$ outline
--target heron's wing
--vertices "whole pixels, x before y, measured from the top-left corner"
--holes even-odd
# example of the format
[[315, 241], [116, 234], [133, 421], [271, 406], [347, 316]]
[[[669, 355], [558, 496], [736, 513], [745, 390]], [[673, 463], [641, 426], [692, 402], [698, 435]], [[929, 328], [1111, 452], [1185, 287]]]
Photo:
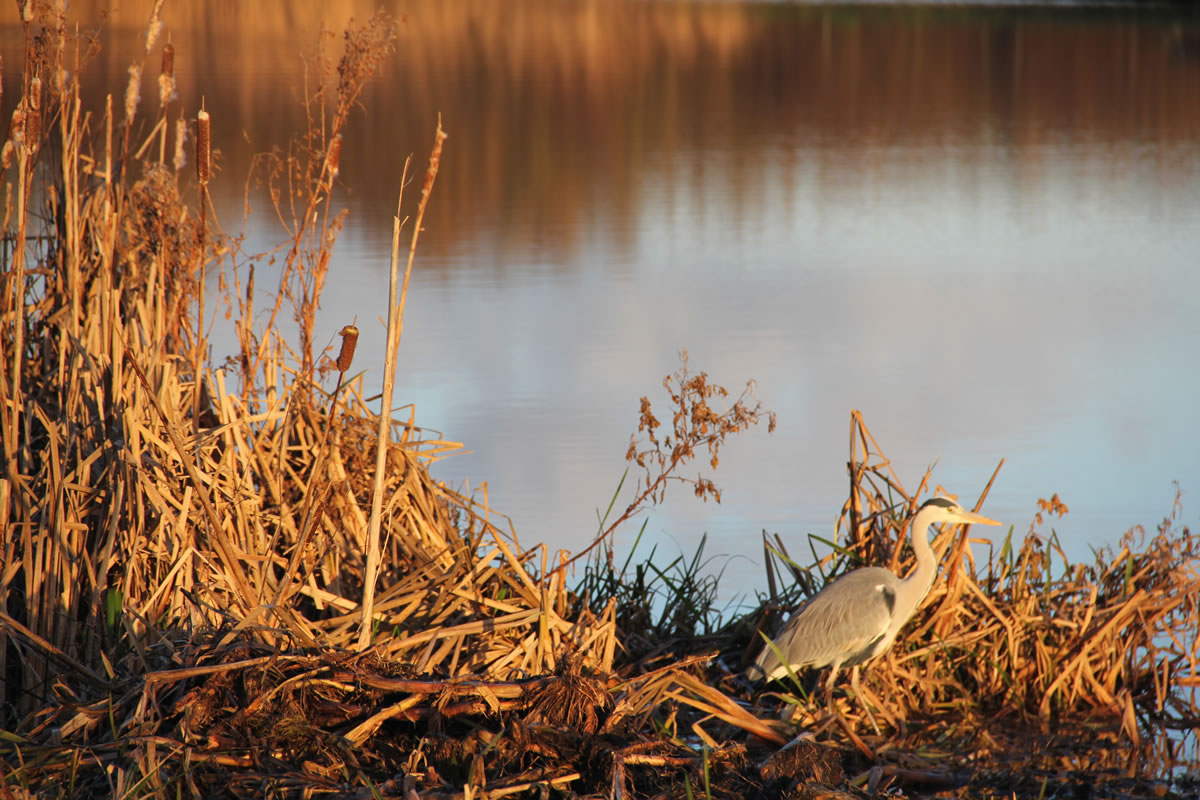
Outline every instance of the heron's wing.
[[802, 606], [789, 620], [772, 646], [767, 644], [750, 671], [753, 676], [759, 673], [769, 679], [781, 678], [787, 671], [779, 654], [793, 668], [865, 661], [888, 632], [900, 580], [888, 570], [880, 568], [865, 568], [847, 574], [828, 586]]

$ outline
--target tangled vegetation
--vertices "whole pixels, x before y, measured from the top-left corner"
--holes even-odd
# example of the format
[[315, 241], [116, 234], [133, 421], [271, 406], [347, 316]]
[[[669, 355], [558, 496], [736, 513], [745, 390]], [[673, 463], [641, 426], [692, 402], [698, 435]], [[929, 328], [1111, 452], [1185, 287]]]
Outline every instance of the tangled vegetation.
[[[2, 156], [6, 199], [2, 247], [0, 549], [0, 791], [6, 797], [698, 797], [806, 797], [936, 789], [965, 796], [1044, 795], [1047, 787], [1105, 784], [1114, 795], [1187, 790], [1172, 768], [1195, 759], [1199, 577], [1196, 539], [1171, 518], [1152, 534], [1133, 532], [1090, 564], [1072, 564], [1036, 527], [977, 565], [964, 531], [945, 531], [934, 546], [947, 550], [942, 573], [900, 647], [868, 673], [866, 699], [886, 723], [881, 733], [866, 733], [854, 705], [839, 695], [833, 712], [797, 694], [751, 688], [740, 673], [781, 616], [824, 582], [863, 561], [906, 568], [900, 531], [930, 479], [907, 492], [856, 413], [852, 418], [852, 490], [841, 517], [838, 545], [802, 568], [777, 537], [765, 542], [770, 592], [758, 610], [728, 620], [719, 615], [702, 545], [692, 559], [620, 561], [606, 536], [679, 481], [719, 502], [716, 483], [679, 474], [699, 454], [715, 469], [725, 437], [775, 419], [744, 392], [725, 411], [711, 407], [728, 393], [686, 363], [667, 380], [669, 427], [643, 397], [628, 458], [637, 475], [636, 500], [604, 526], [577, 579], [570, 562], [494, 526], [490, 510], [430, 478], [429, 464], [460, 447], [370, 408], [359, 379], [346, 380], [358, 331], [348, 324], [337, 360], [314, 352], [314, 314], [343, 214], [332, 210], [343, 132], [364, 83], [386, 57], [395, 34], [382, 14], [346, 32], [342, 59], [329, 58], [310, 99], [310, 129], [261, 163], [288, 235], [276, 299], [265, 327], [254, 327], [256, 288], [264, 265], [208, 219], [210, 115], [198, 108], [171, 124], [173, 48], [157, 48], [158, 8], [147, 29], [145, 54], [162, 53], [158, 115], [138, 115], [143, 63], [134, 65], [121, 110], [82, 110], [75, 53], [86, 53], [60, 5], [25, 1], [26, 62]], [[205, 272], [220, 270], [240, 349], [229, 370], [207, 364]], [[298, 352], [281, 340], [273, 322], [287, 301], [301, 331]], [[442, 135], [427, 166], [416, 218], [436, 183]], [[398, 338], [405, 292], [401, 294], [387, 335]], [[197, 176], [183, 169], [191, 129]], [[337, 372], [334, 390], [317, 379]]]

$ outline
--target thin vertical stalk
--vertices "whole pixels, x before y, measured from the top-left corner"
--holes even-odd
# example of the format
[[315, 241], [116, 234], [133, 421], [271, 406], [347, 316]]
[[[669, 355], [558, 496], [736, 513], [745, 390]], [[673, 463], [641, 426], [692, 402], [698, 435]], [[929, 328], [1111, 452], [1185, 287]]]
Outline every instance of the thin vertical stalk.
[[[394, 220], [387, 340], [384, 380], [379, 421], [375, 472], [372, 496], [372, 509], [368, 527], [367, 555], [358, 649], [366, 649], [371, 640], [375, 587], [380, 561], [380, 535], [382, 508], [383, 471], [386, 463], [386, 452], [390, 439], [391, 405], [394, 386], [396, 353], [402, 332], [404, 308], [417, 245], [428, 200], [439, 168], [442, 149], [446, 135], [442, 128], [439, 116], [434, 145], [431, 153], [416, 217], [398, 306], [395, 302], [399, 255], [400, 200]], [[401, 187], [407, 174], [408, 164], [406, 160]]]
[[204, 344], [205, 289], [206, 241], [206, 214], [209, 200], [208, 187], [211, 171], [211, 128], [210, 115], [202, 108], [197, 114], [196, 126], [197, 130], [197, 175], [200, 196], [199, 223], [199, 262], [197, 278], [197, 301], [198, 305], [193, 358], [194, 377], [192, 419], [193, 434], [198, 436], [199, 425]]
[[[369, 646], [371, 640], [375, 587], [379, 566], [379, 549], [382, 506], [382, 489], [387, 447], [390, 439], [391, 402], [394, 388], [395, 361], [400, 332], [399, 309], [396, 304], [399, 263], [399, 251], [403, 189], [406, 182], [411, 156], [404, 161], [396, 212], [393, 223], [387, 332], [381, 411], [378, 419], [376, 460], [372, 491], [372, 503], [367, 535], [367, 554], [359, 635], [357, 646], [361, 650]], [[406, 274], [404, 284], [408, 285]]]
[[167, 114], [170, 101], [175, 97], [174, 57], [174, 46], [169, 41], [162, 50], [162, 59], [159, 80], [160, 117], [159, 123], [161, 127], [159, 147], [159, 164], [165, 163], [166, 147], [168, 132]]

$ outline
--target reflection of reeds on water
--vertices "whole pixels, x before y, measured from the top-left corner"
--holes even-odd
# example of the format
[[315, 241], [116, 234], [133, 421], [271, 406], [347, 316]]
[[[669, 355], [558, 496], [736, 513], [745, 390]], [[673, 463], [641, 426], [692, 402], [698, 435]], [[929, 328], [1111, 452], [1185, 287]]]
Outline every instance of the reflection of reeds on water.
[[[609, 549], [592, 558], [574, 588], [566, 557], [521, 547], [486, 506], [431, 480], [428, 465], [461, 447], [418, 428], [413, 417], [387, 420], [377, 549], [368, 536], [379, 418], [364, 399], [361, 377], [348, 377], [356, 328], [347, 325], [336, 390], [326, 394], [312, 377], [325, 366], [313, 351], [315, 306], [340, 218], [330, 210], [345, 115], [391, 40], [382, 17], [350, 30], [329, 121], [316, 114], [299, 145], [269, 162], [288, 236], [278, 298], [290, 301], [303, 337], [294, 358], [271, 326], [254, 328], [254, 273], [266, 270], [188, 201], [195, 187], [165, 156], [166, 99], [150, 134], [139, 128], [135, 102], [118, 121], [109, 100], [100, 116], [79, 112], [78, 85], [63, 74], [71, 28], [51, 7], [40, 3], [21, 99], [4, 148], [5, 215], [0, 395], [4, 472], [0, 480], [0, 675], [4, 675], [0, 760], [5, 790], [50, 796], [332, 795], [342, 791], [431, 798], [531, 793], [781, 795], [808, 781], [843, 782], [856, 757], [810, 742], [770, 755], [795, 732], [731, 676], [763, 614], [722, 621], [703, 559], [616, 565]], [[934, 749], [968, 746], [977, 755], [997, 754], [1017, 731], [1084, 719], [1122, 747], [1134, 774], [1179, 756], [1157, 732], [1196, 720], [1197, 547], [1187, 530], [1166, 525], [1147, 541], [1131, 535], [1091, 565], [1069, 565], [1054, 543], [1031, 536], [977, 567], [962, 535], [949, 539], [943, 576], [887, 661], [868, 672], [868, 700], [892, 726], [884, 736], [866, 736], [847, 705], [844, 727], [827, 727], [823, 741], [869, 743], [892, 781], [933, 780]], [[715, 467], [720, 440], [757, 422], [757, 409], [710, 410], [706, 400], [724, 392], [684, 368], [670, 388], [674, 426], [665, 437], [645, 400], [640, 421], [648, 443], [630, 448], [649, 503], [697, 450]], [[893, 531], [920, 491], [906, 493], [856, 415], [842, 553], [898, 568], [903, 564]], [[200, 281], [207, 268], [229, 270], [222, 306], [238, 317], [236, 373], [210, 368]], [[803, 591], [776, 583], [784, 551], [778, 541], [768, 572], [774, 606], [794, 605]], [[357, 648], [372, 556], [379, 563], [365, 652]], [[837, 553], [794, 575], [828, 579], [850, 561]], [[198, 184], [223, 180], [201, 150]], [[688, 480], [699, 496], [718, 497], [714, 483]]]

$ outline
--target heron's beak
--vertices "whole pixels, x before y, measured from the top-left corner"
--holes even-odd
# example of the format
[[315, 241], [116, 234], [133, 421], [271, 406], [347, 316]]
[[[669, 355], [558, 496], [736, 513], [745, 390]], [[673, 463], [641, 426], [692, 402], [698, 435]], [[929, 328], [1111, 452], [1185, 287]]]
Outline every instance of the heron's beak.
[[979, 524], [997, 526], [1002, 525], [1003, 523], [969, 511], [964, 510], [957, 515], [956, 522], [964, 524]]

